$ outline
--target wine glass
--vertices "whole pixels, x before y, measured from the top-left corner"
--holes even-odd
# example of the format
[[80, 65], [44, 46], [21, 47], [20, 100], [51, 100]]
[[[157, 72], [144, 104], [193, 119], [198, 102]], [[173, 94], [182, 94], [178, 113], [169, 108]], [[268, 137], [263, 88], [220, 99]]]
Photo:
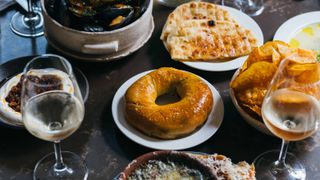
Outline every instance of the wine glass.
[[22, 108], [22, 120], [27, 130], [33, 135], [43, 140], [49, 141], [54, 143], [54, 153], [51, 153], [42, 158], [35, 166], [33, 177], [35, 179], [87, 179], [88, 174], [88, 170], [85, 164], [78, 155], [71, 152], [61, 152], [60, 145], [60, 141], [68, 137], [78, 129], [83, 120], [85, 110], [82, 96], [77, 82], [70, 64], [65, 58], [55, 55], [47, 54], [32, 59], [25, 67], [23, 73], [21, 100]]
[[257, 179], [285, 179], [287, 180], [306, 179], [306, 172], [304, 167], [293, 154], [287, 152], [289, 141], [297, 141], [305, 139], [315, 133], [318, 127], [320, 116], [320, 105], [319, 101], [320, 97], [320, 64], [317, 62], [311, 62], [297, 54], [295, 54], [282, 61], [274, 77], [270, 84], [262, 105], [262, 114], [263, 120], [268, 129], [276, 136], [282, 139], [281, 151], [269, 151], [262, 154], [256, 158], [254, 162], [256, 170], [256, 175]]
[[264, 0], [221, 0], [221, 5], [226, 6], [228, 6], [233, 7], [240, 10], [245, 13], [251, 16], [255, 16], [259, 15], [263, 12], [264, 8]]
[[13, 15], [10, 23], [10, 27], [13, 32], [21, 36], [26, 37], [35, 37], [43, 35], [43, 17], [40, 11], [40, 10], [35, 7], [34, 6], [35, 2], [34, 1], [36, 0], [27, 0], [27, 10], [26, 14], [23, 14], [19, 12], [17, 12]]

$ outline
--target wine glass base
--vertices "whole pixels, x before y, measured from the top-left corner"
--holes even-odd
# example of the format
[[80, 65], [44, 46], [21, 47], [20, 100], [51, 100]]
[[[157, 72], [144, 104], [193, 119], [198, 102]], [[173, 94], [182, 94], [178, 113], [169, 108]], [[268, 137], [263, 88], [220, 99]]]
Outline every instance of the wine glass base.
[[34, 180], [51, 179], [57, 179], [62, 180], [66, 179], [71, 180], [86, 180], [88, 177], [88, 170], [86, 165], [84, 161], [77, 155], [71, 152], [66, 151], [62, 151], [62, 154], [63, 160], [66, 166], [65, 168], [61, 169], [55, 171], [54, 169], [56, 160], [55, 159], [55, 154], [51, 153], [42, 158], [36, 165], [34, 170], [33, 177]]
[[29, 22], [25, 20], [29, 18], [26, 17], [26, 15], [19, 13], [21, 12], [16, 12], [12, 17], [10, 24], [10, 27], [13, 32], [18, 35], [25, 37], [36, 37], [40, 36], [44, 34], [43, 29], [43, 17], [39, 11], [35, 11], [36, 15], [35, 17], [29, 19]]
[[221, 3], [222, 6], [228, 6], [237, 9], [250, 16], [257, 16], [261, 14], [263, 12], [264, 8], [263, 1], [251, 2], [252, 4], [247, 0], [248, 1], [234, 0], [222, 0]]
[[264, 8], [263, 6], [258, 9], [249, 9], [251, 8], [245, 9], [246, 8], [241, 9], [241, 11], [249, 15], [250, 16], [257, 16], [261, 14], [263, 12]]
[[241, 2], [232, 0], [221, 0], [221, 4], [222, 6], [226, 6], [234, 8], [240, 10], [241, 8]]
[[255, 168], [256, 172], [256, 177], [257, 179], [270, 180], [275, 180], [273, 179], [282, 180], [304, 180], [306, 177], [306, 172], [304, 167], [303, 166], [293, 154], [289, 153], [286, 154], [286, 167], [281, 169], [279, 168], [275, 168], [275, 163], [278, 159], [280, 151], [278, 150], [271, 150], [273, 151], [268, 151], [258, 156], [254, 161]]

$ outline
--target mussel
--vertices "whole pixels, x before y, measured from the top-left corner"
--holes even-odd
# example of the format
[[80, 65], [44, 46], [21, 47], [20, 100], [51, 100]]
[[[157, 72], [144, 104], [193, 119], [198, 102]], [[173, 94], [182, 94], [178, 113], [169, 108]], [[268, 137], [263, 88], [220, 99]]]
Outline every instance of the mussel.
[[101, 11], [101, 13], [97, 14], [97, 19], [106, 20], [108, 29], [113, 29], [117, 28], [121, 26], [127, 25], [132, 19], [134, 14], [134, 8], [128, 5], [119, 4], [112, 7], [106, 8]]

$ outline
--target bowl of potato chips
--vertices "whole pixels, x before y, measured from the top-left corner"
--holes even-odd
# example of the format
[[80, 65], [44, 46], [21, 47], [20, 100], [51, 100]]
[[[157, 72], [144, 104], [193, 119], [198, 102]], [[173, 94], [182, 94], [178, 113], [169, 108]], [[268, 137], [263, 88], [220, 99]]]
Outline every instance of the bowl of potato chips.
[[[261, 117], [261, 108], [266, 92], [267, 94], [268, 87], [273, 77], [276, 72], [281, 61], [285, 59], [290, 59], [300, 63], [309, 63], [317, 61], [317, 56], [316, 52], [309, 50], [290, 47], [289, 45], [281, 41], [270, 41], [263, 45], [254, 49], [249, 55], [242, 67], [235, 72], [230, 83], [230, 95], [233, 103], [245, 121], [255, 128], [264, 133], [271, 135], [271, 133], [265, 125]], [[296, 69], [296, 74], [301, 73], [305, 69]], [[299, 56], [291, 56], [296, 53]]]

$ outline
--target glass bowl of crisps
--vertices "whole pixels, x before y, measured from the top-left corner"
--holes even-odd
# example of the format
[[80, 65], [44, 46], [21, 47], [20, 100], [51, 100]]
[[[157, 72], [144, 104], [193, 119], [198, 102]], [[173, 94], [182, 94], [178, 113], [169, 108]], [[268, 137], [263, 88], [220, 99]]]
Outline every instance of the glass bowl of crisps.
[[[240, 101], [239, 103], [235, 95], [234, 89], [230, 88], [230, 91], [229, 91], [232, 102], [243, 119], [250, 125], [261, 132], [262, 132], [268, 135], [272, 135], [272, 134], [263, 122], [262, 117], [260, 116], [256, 113], [251, 110], [247, 107], [240, 105]], [[238, 75], [239, 74], [241, 69], [238, 69], [234, 74], [231, 81], [233, 81]]]

